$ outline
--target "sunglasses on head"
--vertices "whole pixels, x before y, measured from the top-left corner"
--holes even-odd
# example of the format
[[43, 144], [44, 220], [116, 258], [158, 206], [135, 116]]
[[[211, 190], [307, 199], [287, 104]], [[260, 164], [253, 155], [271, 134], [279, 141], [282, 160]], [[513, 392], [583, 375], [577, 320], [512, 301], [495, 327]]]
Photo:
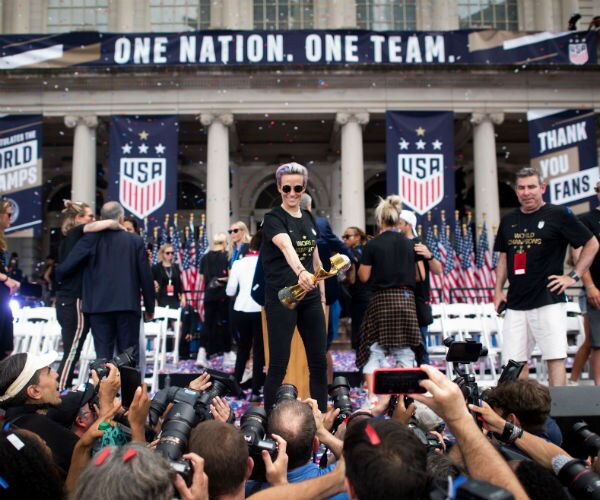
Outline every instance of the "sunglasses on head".
[[293, 188], [295, 193], [300, 193], [304, 190], [304, 186], [302, 185], [296, 185], [292, 187], [293, 186], [287, 185], [283, 185], [281, 189], [282, 189], [283, 192], [287, 194], [291, 192]]
[[228, 232], [230, 234], [234, 233], [236, 234], [241, 230], [238, 228], [234, 228], [236, 229], [229, 229]]

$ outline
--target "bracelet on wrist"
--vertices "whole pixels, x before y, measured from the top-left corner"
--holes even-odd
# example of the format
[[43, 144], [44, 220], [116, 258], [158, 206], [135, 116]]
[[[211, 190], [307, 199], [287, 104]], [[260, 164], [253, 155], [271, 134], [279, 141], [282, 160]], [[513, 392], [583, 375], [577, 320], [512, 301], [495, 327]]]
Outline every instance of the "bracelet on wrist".
[[593, 283], [592, 285], [585, 286], [585, 289], [588, 290], [593, 288], [597, 288], [596, 287]]
[[297, 277], [298, 279], [301, 273], [307, 271], [305, 272], [309, 272], [307, 270], [303, 268], [304, 269], [302, 269], [297, 273]]
[[501, 435], [497, 437], [502, 441], [509, 444], [513, 444], [515, 441], [523, 436], [523, 429], [507, 421], [505, 424], [504, 429]]

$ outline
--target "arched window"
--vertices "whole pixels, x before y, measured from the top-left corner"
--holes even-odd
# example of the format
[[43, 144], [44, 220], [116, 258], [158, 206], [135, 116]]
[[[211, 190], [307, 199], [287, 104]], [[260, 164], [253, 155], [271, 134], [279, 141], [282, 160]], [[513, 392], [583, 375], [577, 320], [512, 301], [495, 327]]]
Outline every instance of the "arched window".
[[403, 30], [411, 31], [416, 29], [416, 0], [406, 0], [402, 1], [394, 0], [356, 0], [356, 16], [358, 28], [362, 29], [379, 31], [396, 30], [396, 31]]
[[457, 4], [460, 28], [489, 28], [501, 30], [518, 31], [518, 13], [517, 0], [507, 0], [503, 1], [495, 0], [457, 0]]
[[169, 1], [161, 0], [150, 0], [150, 6], [151, 28], [152, 32], [178, 32], [194, 30], [206, 30], [210, 28], [210, 0], [173, 0]]
[[80, 0], [48, 0], [47, 15], [47, 33], [62, 33], [72, 31], [92, 30], [101, 31], [107, 31], [108, 23], [108, 0], [87, 0], [85, 3]]
[[254, 0], [254, 28], [258, 30], [278, 30], [309, 29], [313, 28], [314, 23], [313, 16], [313, 0]]

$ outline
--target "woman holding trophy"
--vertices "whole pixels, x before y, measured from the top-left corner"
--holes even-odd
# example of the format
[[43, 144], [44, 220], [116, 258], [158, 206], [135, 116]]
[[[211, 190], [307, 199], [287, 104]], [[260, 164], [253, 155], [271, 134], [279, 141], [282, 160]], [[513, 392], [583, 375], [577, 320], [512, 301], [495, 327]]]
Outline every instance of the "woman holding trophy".
[[[268, 329], [269, 357], [268, 371], [264, 386], [264, 402], [266, 411], [270, 411], [275, 402], [275, 395], [285, 376], [290, 356], [291, 342], [296, 325], [305, 347], [308, 363], [310, 396], [318, 401], [320, 411], [326, 411], [327, 399], [326, 329], [324, 312], [325, 300], [324, 283], [315, 279], [314, 272], [321, 267], [317, 246], [318, 232], [316, 224], [310, 212], [300, 209], [300, 199], [306, 188], [308, 176], [307, 168], [297, 163], [289, 163], [280, 166], [276, 172], [277, 187], [282, 199], [281, 205], [271, 210], [264, 218], [261, 254], [265, 278], [265, 309]], [[306, 294], [293, 309], [285, 307], [278, 297], [279, 290], [292, 284], [300, 287]]]

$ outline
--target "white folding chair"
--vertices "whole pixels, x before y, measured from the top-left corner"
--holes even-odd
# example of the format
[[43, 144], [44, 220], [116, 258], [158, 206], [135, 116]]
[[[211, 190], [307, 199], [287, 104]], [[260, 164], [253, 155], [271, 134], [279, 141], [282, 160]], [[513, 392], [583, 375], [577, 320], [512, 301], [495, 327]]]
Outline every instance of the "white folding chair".
[[[165, 328], [164, 333], [161, 337], [160, 356], [161, 354], [160, 365], [160, 370], [164, 369], [166, 364], [167, 355], [170, 355], [174, 364], [177, 364], [179, 360], [179, 344], [181, 325], [181, 308], [174, 309], [167, 307], [155, 307], [154, 320], [157, 321], [165, 320]], [[167, 339], [173, 338], [173, 351], [167, 351]]]
[[74, 382], [74, 385], [79, 385], [88, 382], [89, 378], [89, 366], [91, 362], [97, 359], [92, 335], [91, 331], [89, 331], [81, 351], [79, 362], [78, 375]]
[[166, 332], [168, 319], [165, 317], [157, 319], [155, 315], [155, 320], [148, 322], [144, 322], [144, 346], [145, 350], [146, 364], [152, 364], [152, 373], [149, 377], [144, 373], [144, 381], [148, 384], [151, 391], [158, 392], [158, 377], [161, 366], [161, 361], [163, 358], [163, 354], [162, 350], [164, 345], [163, 340], [166, 336]]

